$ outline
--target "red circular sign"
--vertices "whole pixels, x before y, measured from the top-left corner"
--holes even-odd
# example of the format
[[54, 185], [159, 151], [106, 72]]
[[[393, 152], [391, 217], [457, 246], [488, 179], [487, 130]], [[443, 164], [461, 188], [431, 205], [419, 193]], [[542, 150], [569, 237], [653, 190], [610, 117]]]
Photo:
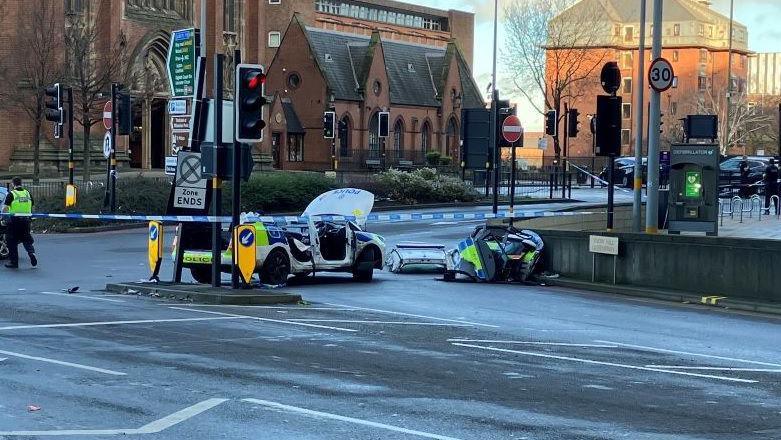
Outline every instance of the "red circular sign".
[[108, 101], [104, 106], [103, 111], [103, 125], [106, 130], [111, 130], [112, 126], [112, 111], [113, 107], [112, 105], [112, 101]]
[[502, 127], [502, 134], [504, 139], [509, 143], [514, 143], [520, 140], [523, 133], [523, 128], [520, 119], [514, 115], [509, 115], [504, 121]]

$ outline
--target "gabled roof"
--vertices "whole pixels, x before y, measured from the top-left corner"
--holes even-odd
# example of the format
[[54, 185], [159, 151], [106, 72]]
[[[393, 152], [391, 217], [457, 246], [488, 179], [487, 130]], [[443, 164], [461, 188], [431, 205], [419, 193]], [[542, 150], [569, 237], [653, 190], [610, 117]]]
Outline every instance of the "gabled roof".
[[[302, 25], [313, 55], [335, 99], [340, 100], [358, 101], [363, 100], [363, 95], [377, 45], [381, 45], [384, 54], [391, 104], [436, 107], [441, 106], [441, 80], [450, 64], [445, 61], [447, 49], [395, 41], [382, 41], [378, 33], [374, 33], [371, 38], [359, 35], [344, 33], [306, 26], [297, 18]], [[451, 56], [458, 56], [464, 94], [470, 96], [469, 102], [477, 106], [483, 105], [480, 95], [471, 78], [470, 70], [460, 51], [455, 50]]]

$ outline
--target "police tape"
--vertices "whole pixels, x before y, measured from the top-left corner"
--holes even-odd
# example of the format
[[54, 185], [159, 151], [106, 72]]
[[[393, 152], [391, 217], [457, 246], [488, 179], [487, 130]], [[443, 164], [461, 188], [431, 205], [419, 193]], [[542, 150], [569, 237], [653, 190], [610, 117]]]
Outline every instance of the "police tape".
[[[529, 218], [574, 216], [599, 214], [601, 212], [591, 212], [547, 211], [537, 210], [531, 211], [469, 212], [404, 213], [372, 214], [365, 216], [350, 216], [328, 215], [306, 216], [269, 216], [250, 213], [242, 214], [241, 223], [254, 222], [284, 224], [315, 222], [333, 222], [346, 221], [374, 223], [386, 223], [418, 221], [449, 221]], [[232, 218], [227, 216], [190, 216], [146, 215], [92, 214], [63, 213], [47, 214], [48, 213], [14, 214], [0, 214], [3, 218], [10, 217], [17, 217], [39, 219], [90, 220], [128, 222], [134, 222], [155, 221], [173, 223], [231, 223]]]
[[[606, 186], [610, 183], [607, 181], [592, 173], [586, 169], [578, 166], [574, 164], [570, 163], [569, 165], [582, 173], [587, 175], [596, 181]], [[614, 186], [614, 188], [620, 191], [625, 192], [632, 193], [635, 191], [632, 189], [624, 188], [620, 186]]]

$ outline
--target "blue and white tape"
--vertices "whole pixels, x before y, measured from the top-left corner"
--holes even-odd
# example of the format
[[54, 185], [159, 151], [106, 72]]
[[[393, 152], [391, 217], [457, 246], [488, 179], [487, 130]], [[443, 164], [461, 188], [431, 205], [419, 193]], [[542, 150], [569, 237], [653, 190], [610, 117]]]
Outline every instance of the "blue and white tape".
[[[247, 214], [242, 215], [242, 222], [257, 222], [282, 224], [303, 223], [310, 221], [365, 221], [369, 223], [385, 223], [419, 221], [466, 220], [480, 220], [514, 218], [558, 217], [597, 214], [599, 212], [561, 212], [536, 210], [538, 211], [502, 211], [495, 214], [490, 212], [410, 213], [371, 214], [364, 217], [350, 216], [325, 215], [308, 217], [304, 216], [270, 216]], [[57, 213], [59, 214], [34, 213], [32, 214], [2, 214], [2, 217], [49, 218], [58, 219], [137, 222], [154, 221], [177, 223], [231, 223], [231, 217], [225, 216], [179, 216], [95, 214]]]

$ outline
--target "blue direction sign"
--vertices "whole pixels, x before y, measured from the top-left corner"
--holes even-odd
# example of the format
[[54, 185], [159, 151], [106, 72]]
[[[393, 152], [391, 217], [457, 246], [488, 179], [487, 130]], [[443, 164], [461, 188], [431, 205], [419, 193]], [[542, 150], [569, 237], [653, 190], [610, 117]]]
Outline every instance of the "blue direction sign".
[[254, 232], [250, 229], [245, 229], [240, 232], [239, 236], [239, 240], [241, 245], [247, 247], [254, 245]]
[[177, 30], [172, 33], [172, 41], [169, 50], [167, 63], [169, 79], [173, 97], [178, 98], [193, 97], [195, 92], [197, 31], [191, 27], [190, 29]]

